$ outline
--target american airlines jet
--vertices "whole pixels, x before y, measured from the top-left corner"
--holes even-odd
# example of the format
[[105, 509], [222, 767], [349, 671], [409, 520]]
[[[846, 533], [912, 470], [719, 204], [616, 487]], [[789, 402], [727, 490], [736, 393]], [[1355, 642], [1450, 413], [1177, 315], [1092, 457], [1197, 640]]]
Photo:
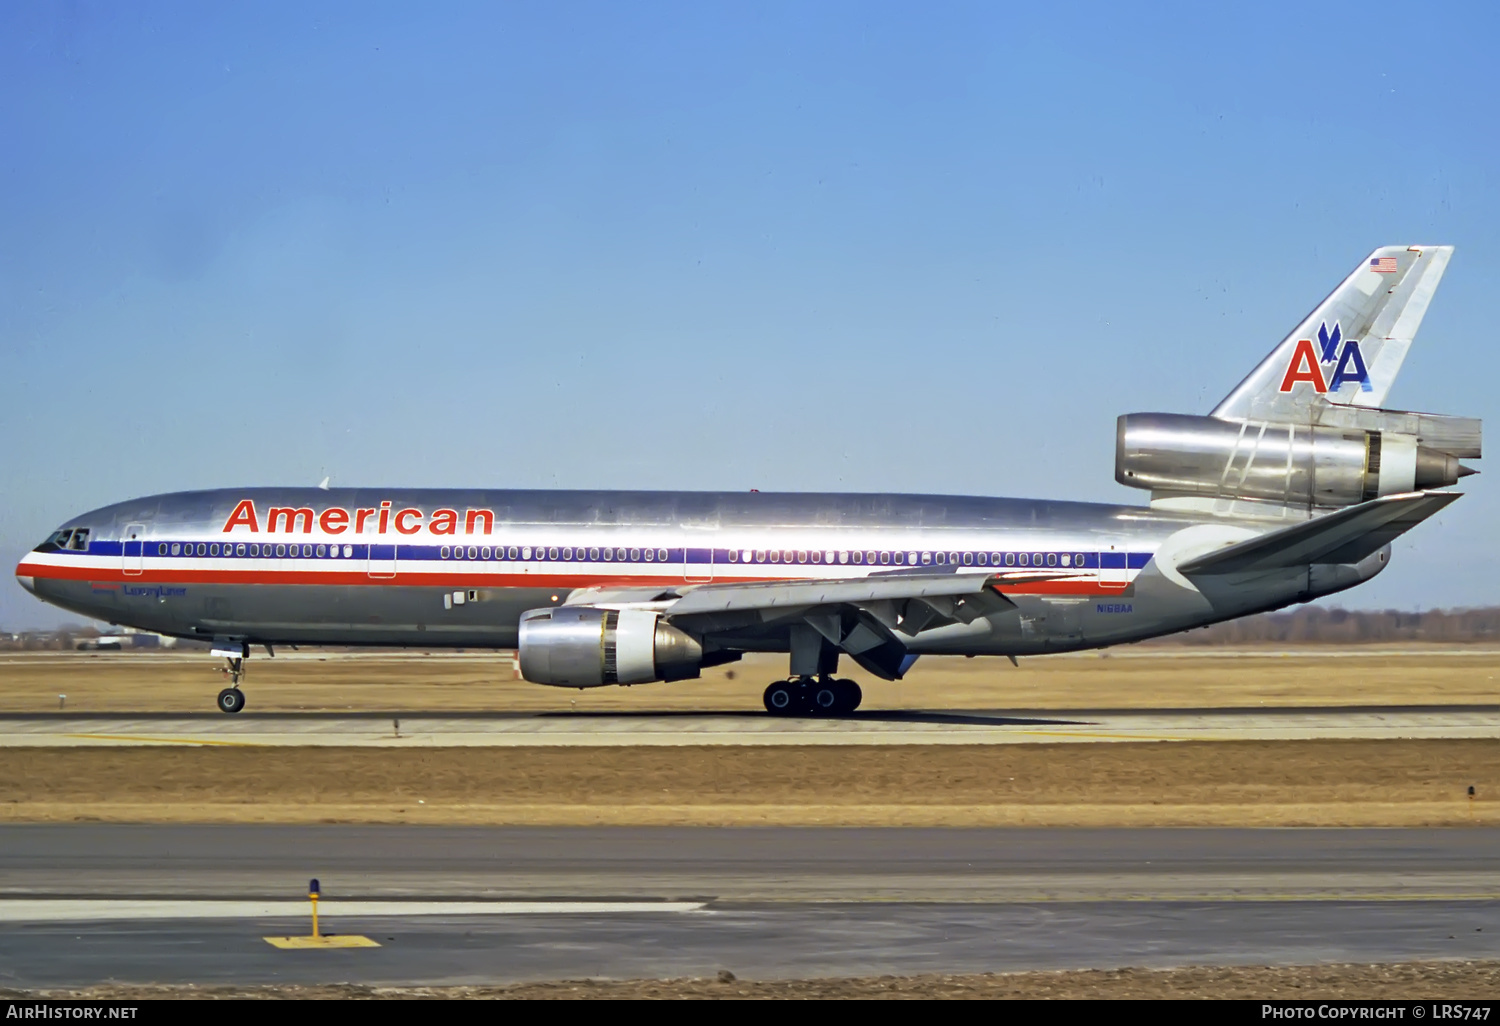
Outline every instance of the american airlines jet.
[[1328, 595], [1367, 581], [1386, 567], [1391, 541], [1459, 497], [1444, 489], [1472, 471], [1458, 460], [1481, 457], [1480, 420], [1382, 409], [1453, 250], [1449, 246], [1391, 246], [1372, 253], [1206, 416], [1138, 412], [1118, 418], [1116, 481], [1151, 493], [1148, 505], [1117, 505], [945, 495], [256, 488], [174, 493], [122, 502], [70, 519], [17, 565], [20, 584], [49, 603], [115, 624], [211, 642], [233, 677], [217, 703], [228, 714], [245, 707], [241, 678], [252, 647], [281, 644], [517, 648], [523, 677], [538, 684], [581, 688], [685, 680], [751, 652], [789, 653], [789, 675], [765, 688], [764, 705], [772, 714], [841, 714], [860, 705], [860, 687], [836, 676], [842, 656], [877, 678], [898, 680], [921, 654], [1016, 656], [1096, 648], [1163, 635]]

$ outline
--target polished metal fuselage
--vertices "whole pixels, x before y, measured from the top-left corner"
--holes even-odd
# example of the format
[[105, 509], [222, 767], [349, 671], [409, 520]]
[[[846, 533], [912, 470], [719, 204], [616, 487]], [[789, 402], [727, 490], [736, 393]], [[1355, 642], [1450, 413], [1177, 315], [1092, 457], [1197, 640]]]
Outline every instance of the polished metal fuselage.
[[[63, 525], [90, 529], [87, 551], [37, 549], [16, 570], [38, 597], [86, 616], [164, 634], [247, 643], [513, 648], [523, 611], [566, 603], [585, 589], [656, 589], [668, 596], [707, 582], [856, 577], [909, 569], [994, 572], [1015, 609], [923, 632], [908, 642], [913, 653], [1018, 655], [1104, 646], [1151, 637], [1304, 600], [1352, 586], [1384, 568], [1387, 550], [1357, 565], [1304, 567], [1217, 579], [1208, 590], [1174, 571], [1177, 559], [1285, 524], [1134, 506], [938, 495], [681, 492], [244, 489], [177, 493], [134, 500], [90, 512]], [[786, 651], [786, 627], [767, 626], [707, 640], [724, 650]]]

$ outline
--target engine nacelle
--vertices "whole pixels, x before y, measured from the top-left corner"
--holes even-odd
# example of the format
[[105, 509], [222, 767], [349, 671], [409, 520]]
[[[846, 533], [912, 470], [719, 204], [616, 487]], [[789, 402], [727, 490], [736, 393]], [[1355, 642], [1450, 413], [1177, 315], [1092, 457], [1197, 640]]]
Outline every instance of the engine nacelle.
[[1121, 484], [1150, 490], [1157, 496], [1185, 495], [1270, 501], [1292, 505], [1347, 506], [1383, 495], [1450, 486], [1467, 473], [1455, 456], [1418, 445], [1416, 436], [1378, 431], [1279, 423], [1222, 421], [1212, 417], [1153, 413], [1123, 415], [1117, 422], [1116, 480]]
[[662, 621], [656, 612], [629, 609], [617, 610], [567, 606], [529, 611], [522, 615], [519, 630], [519, 659], [522, 678], [534, 683], [559, 686], [580, 687], [679, 680], [698, 677], [703, 658], [703, 648], [695, 638]]

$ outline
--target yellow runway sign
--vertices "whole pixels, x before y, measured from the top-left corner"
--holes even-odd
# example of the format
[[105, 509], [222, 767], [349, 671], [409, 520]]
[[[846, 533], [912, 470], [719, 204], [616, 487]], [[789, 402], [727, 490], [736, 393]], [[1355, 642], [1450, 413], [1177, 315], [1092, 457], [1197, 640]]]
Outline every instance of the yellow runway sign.
[[265, 937], [266, 942], [279, 949], [369, 948], [382, 946], [377, 942], [367, 937], [356, 935], [321, 935], [317, 936], [303, 936]]

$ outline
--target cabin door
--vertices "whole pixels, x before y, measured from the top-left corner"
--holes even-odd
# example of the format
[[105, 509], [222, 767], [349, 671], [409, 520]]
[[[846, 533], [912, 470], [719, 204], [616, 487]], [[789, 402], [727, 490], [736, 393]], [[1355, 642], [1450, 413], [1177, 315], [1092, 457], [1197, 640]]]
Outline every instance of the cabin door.
[[705, 583], [713, 580], [714, 572], [714, 548], [685, 548], [683, 569], [684, 581], [694, 583]]
[[143, 524], [128, 524], [122, 534], [122, 573], [126, 576], [141, 576], [144, 571], [144, 538], [145, 528]]
[[1127, 554], [1113, 547], [1099, 553], [1100, 565], [1100, 586], [1106, 589], [1124, 589], [1128, 583]]
[[370, 543], [368, 554], [368, 576], [375, 578], [394, 578], [396, 574], [397, 545], [393, 543]]

